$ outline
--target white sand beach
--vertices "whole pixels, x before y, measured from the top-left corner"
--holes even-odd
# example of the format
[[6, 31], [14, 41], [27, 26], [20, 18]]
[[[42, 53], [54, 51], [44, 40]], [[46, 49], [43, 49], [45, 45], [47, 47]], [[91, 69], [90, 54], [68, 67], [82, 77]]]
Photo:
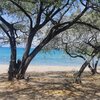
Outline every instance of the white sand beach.
[[[27, 72], [41, 72], [54, 71], [78, 71], [80, 68], [80, 66], [38, 66], [30, 65], [27, 70]], [[7, 73], [9, 65], [5, 64], [4, 66], [4, 64], [0, 64], [0, 74], [5, 73]], [[87, 71], [90, 69], [88, 68], [84, 69]]]

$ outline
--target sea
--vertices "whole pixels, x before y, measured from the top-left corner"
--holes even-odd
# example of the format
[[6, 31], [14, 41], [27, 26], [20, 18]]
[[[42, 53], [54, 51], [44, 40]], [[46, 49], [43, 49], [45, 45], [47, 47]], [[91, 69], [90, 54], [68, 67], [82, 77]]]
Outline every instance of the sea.
[[[47, 51], [41, 50], [33, 59], [30, 64], [32, 65], [41, 66], [47, 66], [45, 65], [52, 66], [81, 66], [84, 62], [84, 60], [80, 58], [72, 58], [62, 50], [54, 49]], [[10, 53], [10, 48], [8, 47], [0, 47], [0, 64], [9, 64], [11, 52]], [[21, 59], [25, 49], [20, 47], [18, 48], [17, 49], [17, 59]]]

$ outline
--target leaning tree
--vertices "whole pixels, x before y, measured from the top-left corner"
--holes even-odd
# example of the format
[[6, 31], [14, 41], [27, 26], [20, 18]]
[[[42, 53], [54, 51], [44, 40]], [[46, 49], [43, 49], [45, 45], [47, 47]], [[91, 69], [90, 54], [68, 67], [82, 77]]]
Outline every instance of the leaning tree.
[[[63, 44], [65, 44], [65, 48], [64, 49], [68, 55], [72, 57], [73, 58], [82, 58], [84, 63], [82, 65], [78, 73], [76, 74], [75, 75], [75, 80], [78, 84], [79, 83], [81, 82], [81, 78], [80, 78], [83, 72], [87, 66], [89, 67], [92, 73], [93, 76], [97, 71], [96, 68], [97, 70], [97, 65], [99, 60], [100, 50], [96, 49], [98, 48], [93, 48], [99, 46], [98, 45], [98, 41], [100, 40], [96, 38], [100, 35], [100, 33], [96, 32], [98, 33], [94, 32], [92, 33], [88, 31], [86, 33], [86, 30], [84, 31], [82, 31], [82, 29], [84, 30], [83, 26], [81, 30], [81, 32], [77, 33], [78, 32], [74, 33], [75, 31], [71, 34], [69, 31], [69, 35], [67, 32], [67, 37], [66, 41], [63, 41]], [[95, 44], [94, 47], [93, 47], [90, 45], [88, 45], [92, 43]]]
[[[69, 31], [68, 32], [67, 30], [65, 35], [64, 33], [66, 41], [63, 43], [66, 44], [65, 49], [65, 50], [67, 53], [68, 54], [72, 57], [74, 58], [79, 57], [83, 59], [84, 61], [84, 63], [80, 69], [76, 76], [76, 82], [79, 82], [77, 81], [81, 82], [81, 78], [80, 80], [81, 75], [87, 66], [89, 67], [92, 73], [93, 76], [96, 72], [97, 74], [97, 66], [99, 59], [100, 50], [96, 47], [99, 47], [100, 43], [99, 39], [100, 41], [99, 35], [100, 37], [100, 32], [98, 30], [94, 30], [94, 29], [87, 26], [81, 25], [83, 26], [77, 25], [73, 25]], [[86, 15], [81, 17], [80, 21], [81, 19], [81, 21], [84, 20], [88, 22], [89, 23], [95, 24], [96, 26], [100, 27], [100, 13], [95, 11], [91, 11], [87, 13], [86, 14]], [[96, 60], [94, 64], [93, 63], [94, 59]], [[96, 58], [98, 59], [95, 59]]]
[[[73, 58], [78, 58], [76, 57], [82, 58], [84, 62], [76, 76], [76, 82], [81, 82], [81, 78], [80, 80], [81, 75], [87, 66], [89, 67], [92, 73], [93, 76], [95, 73], [99, 73], [97, 71], [97, 66], [99, 61], [100, 55], [100, 50], [96, 47], [99, 47], [100, 43], [100, 37], [99, 39], [100, 32], [97, 30], [84, 24], [85, 25], [80, 25], [76, 23], [71, 27], [69, 27], [71, 28], [67, 30], [57, 36], [45, 46], [46, 51], [47, 50], [52, 48], [61, 49], [65, 50], [67, 54]], [[85, 21], [89, 23], [94, 24], [99, 27], [100, 27], [100, 13], [96, 11], [92, 11], [94, 10], [90, 11], [86, 13], [85, 12], [85, 16], [82, 16], [80, 19], [82, 22]], [[76, 15], [79, 11], [79, 8], [73, 16], [70, 16], [70, 18], [76, 16]], [[64, 21], [62, 20], [67, 20], [69, 19], [65, 17], [61, 20]], [[95, 59], [96, 58], [98, 59]]]
[[[99, 27], [93, 24], [89, 23], [88, 23], [85, 21], [81, 21], [80, 18], [85, 15], [85, 13], [89, 11], [94, 10], [98, 11], [98, 6], [99, 6], [97, 1], [87, 0], [55, 0], [55, 2], [52, 0], [10, 0], [1, 0], [2, 2], [2, 4], [0, 4], [0, 17], [1, 27], [7, 35], [9, 37], [11, 48], [11, 59], [9, 69], [9, 80], [13, 80], [14, 77], [17, 76], [17, 78], [17, 79], [21, 79], [24, 78], [25, 73], [31, 61], [44, 46], [57, 35], [62, 32], [69, 29], [70, 28], [75, 24], [85, 25], [89, 27], [93, 28], [100, 31]], [[16, 62], [16, 36], [20, 35], [21, 31], [24, 35], [24, 33], [28, 35], [26, 45], [25, 50], [20, 63], [18, 69], [17, 75], [16, 75], [15, 76]], [[50, 26], [52, 25], [49, 30], [45, 35], [40, 42], [34, 49], [30, 51], [32, 43], [33, 40], [40, 30], [46, 25]], [[78, 8], [79, 10], [75, 16], [69, 18], [69, 16], [73, 16], [73, 15]], [[67, 17], [68, 19], [64, 21], [62, 21], [63, 16], [64, 17]], [[16, 27], [20, 25], [24, 25], [24, 28], [18, 27]], [[2, 23], [6, 26], [7, 27], [2, 27]], [[10, 16], [7, 19], [7, 17], [5, 18], [6, 15]]]
[[[78, 83], [82, 82], [81, 81], [81, 76], [87, 66], [89, 67], [92, 73], [93, 76], [96, 72], [97, 74], [97, 67], [100, 56], [100, 50], [99, 50], [96, 48], [93, 47], [97, 47], [100, 43], [100, 37], [99, 39], [100, 32], [89, 28], [90, 27], [75, 25], [68, 30], [57, 36], [51, 41], [46, 45], [44, 49], [49, 50], [53, 48], [56, 49], [60, 49], [65, 51], [70, 57], [75, 58], [73, 59], [79, 58], [83, 59], [83, 63], [78, 73], [73, 75], [75, 75], [75, 81]], [[90, 45], [95, 45], [93, 46]]]

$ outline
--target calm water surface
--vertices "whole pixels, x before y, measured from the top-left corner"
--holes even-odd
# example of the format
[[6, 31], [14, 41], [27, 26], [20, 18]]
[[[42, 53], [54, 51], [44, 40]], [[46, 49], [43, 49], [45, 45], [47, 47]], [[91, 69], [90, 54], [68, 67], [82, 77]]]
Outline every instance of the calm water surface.
[[[54, 66], [52, 65], [61, 66], [77, 66], [82, 64], [83, 62], [84, 61], [80, 58], [75, 59], [68, 56], [64, 51], [60, 50], [49, 50], [51, 51], [43, 52], [44, 51], [39, 52], [36, 56], [32, 61], [31, 64], [36, 65], [47, 65], [51, 66], [49, 65]], [[10, 59], [10, 48], [8, 47], [0, 47], [0, 64], [8, 64]], [[18, 60], [20, 57], [20, 60], [24, 51], [24, 48], [17, 48], [17, 58]]]

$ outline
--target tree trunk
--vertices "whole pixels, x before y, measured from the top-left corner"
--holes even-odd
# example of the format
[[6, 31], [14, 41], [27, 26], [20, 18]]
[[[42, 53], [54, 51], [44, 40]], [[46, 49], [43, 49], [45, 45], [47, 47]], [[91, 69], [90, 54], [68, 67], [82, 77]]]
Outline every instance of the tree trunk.
[[15, 76], [16, 62], [16, 41], [15, 36], [13, 32], [11, 32], [11, 37], [10, 42], [11, 52], [10, 63], [8, 73], [8, 80], [11, 81], [12, 81]]
[[[98, 54], [96, 53], [94, 53], [90, 56], [92, 57], [88, 60], [86, 60], [80, 69], [75, 78], [75, 82], [78, 84], [82, 83], [81, 82], [81, 77], [80, 79], [81, 75], [85, 69], [90, 63], [93, 58]], [[93, 52], [94, 52], [94, 51], [93, 50]]]
[[[92, 73], [92, 75], [94, 75], [99, 72], [97, 72], [97, 66], [99, 61], [99, 58], [97, 59], [96, 62], [94, 63], [94, 60], [92, 66], [89, 64], [89, 67]], [[93, 67], [92, 67], [93, 66]]]
[[93, 76], [94, 74], [94, 68], [89, 64], [88, 66], [92, 73]]
[[19, 72], [17, 76], [17, 79], [24, 79], [26, 70], [27, 70], [28, 66], [33, 58], [37, 55], [38, 52], [42, 49], [43, 45], [39, 45], [39, 46], [35, 48], [33, 54], [27, 57], [28, 58], [23, 60], [25, 61], [22, 61], [21, 66], [19, 70]]
[[89, 65], [90, 61], [85, 61], [84, 63], [77, 74], [75, 79], [75, 83], [80, 84], [81, 82], [81, 77], [80, 79], [81, 75], [87, 66]]
[[26, 71], [28, 67], [28, 65], [29, 65], [31, 61], [44, 46], [54, 37], [54, 36], [50, 34], [36, 47], [28, 56], [26, 60], [25, 58], [23, 62], [23, 59], [22, 62], [18, 75], [17, 74], [17, 79], [23, 79]]
[[30, 34], [27, 41], [25, 51], [23, 55], [22, 60], [19, 67], [17, 75], [17, 79], [23, 79], [24, 77], [25, 76], [21, 74], [21, 70], [25, 68], [23, 67], [26, 67], [26, 64], [25, 64], [30, 52], [32, 41], [35, 35], [38, 30], [37, 28], [32, 28], [34, 29], [30, 29], [30, 33], [28, 34]]
[[97, 72], [97, 67], [99, 60], [99, 58], [98, 58], [94, 65], [94, 71], [93, 75], [99, 72]]

